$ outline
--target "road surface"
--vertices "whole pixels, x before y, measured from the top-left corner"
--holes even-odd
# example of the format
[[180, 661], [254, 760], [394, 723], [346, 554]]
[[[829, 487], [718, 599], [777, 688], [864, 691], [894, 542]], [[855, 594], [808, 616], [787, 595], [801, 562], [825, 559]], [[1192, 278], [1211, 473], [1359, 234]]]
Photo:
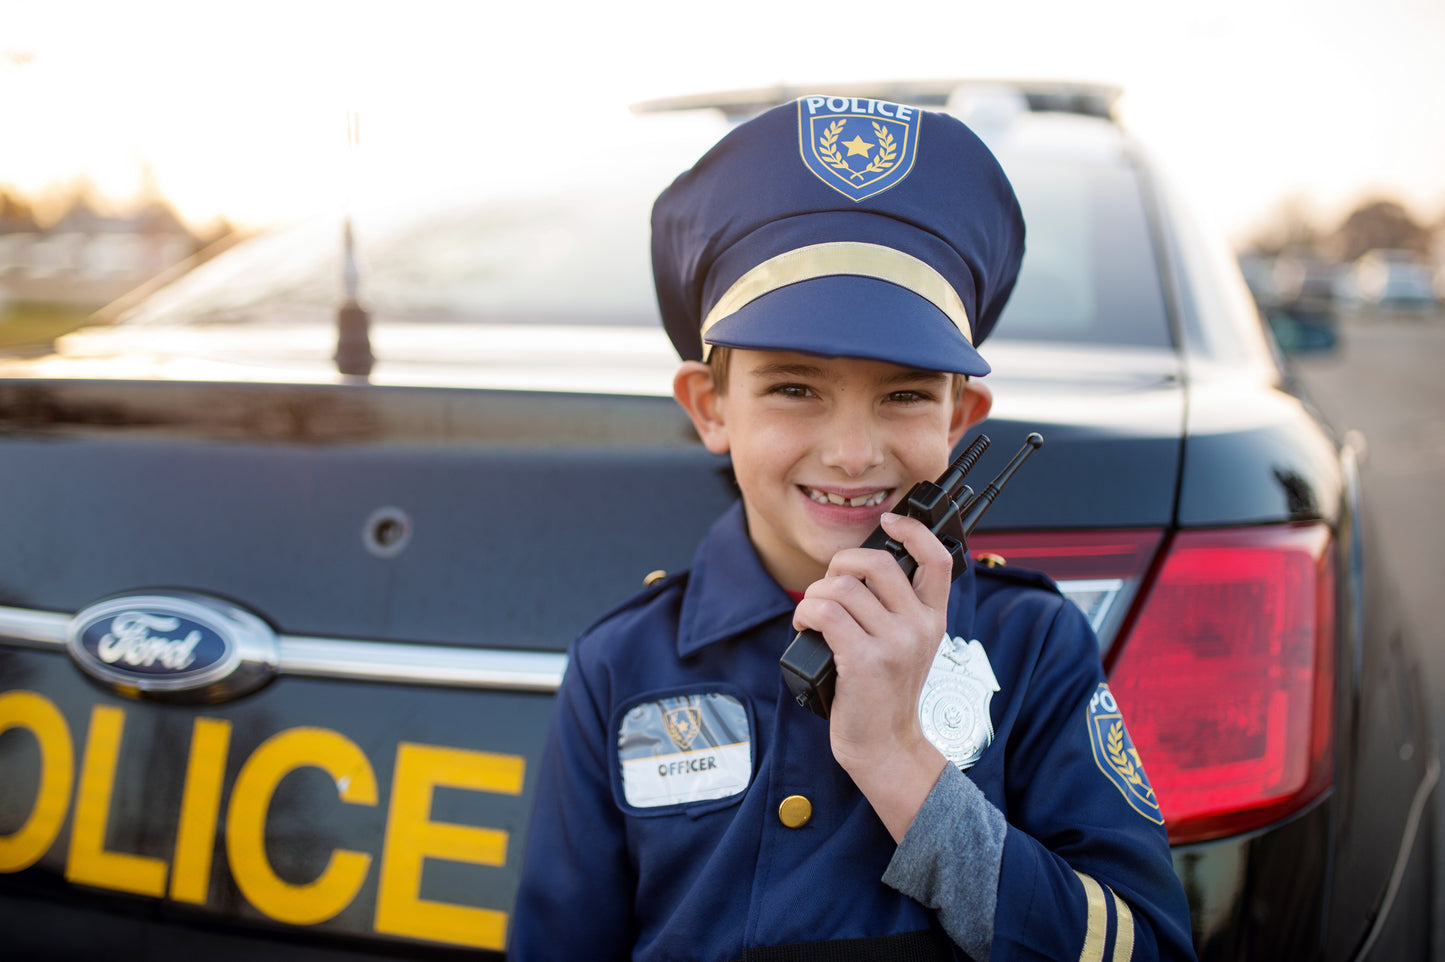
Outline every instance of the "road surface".
[[[1436, 739], [1445, 733], [1445, 583], [1445, 459], [1445, 311], [1432, 316], [1369, 315], [1347, 316], [1340, 321], [1341, 347], [1331, 355], [1296, 359], [1295, 370], [1317, 405], [1340, 431], [1354, 429], [1363, 433], [1367, 446], [1361, 481], [1392, 570], [1400, 586], [1401, 603], [1418, 644], [1431, 703]], [[1436, 866], [1435, 946], [1445, 949], [1445, 806], [1440, 803], [1442, 789], [1435, 792]]]

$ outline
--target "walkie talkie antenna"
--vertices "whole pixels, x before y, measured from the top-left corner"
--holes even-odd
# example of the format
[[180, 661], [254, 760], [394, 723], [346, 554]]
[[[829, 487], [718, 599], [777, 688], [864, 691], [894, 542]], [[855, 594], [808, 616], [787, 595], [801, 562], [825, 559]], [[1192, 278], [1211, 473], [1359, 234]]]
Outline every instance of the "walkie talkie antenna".
[[936, 483], [955, 500], [962, 489], [962, 481], [991, 443], [987, 435], [979, 435], [950, 465], [946, 473]]
[[1029, 455], [1042, 446], [1043, 440], [1042, 435], [1036, 432], [1027, 436], [1025, 446], [1021, 448], [1004, 468], [983, 490], [961, 507], [962, 524], [965, 536], [971, 534], [1000, 491]]

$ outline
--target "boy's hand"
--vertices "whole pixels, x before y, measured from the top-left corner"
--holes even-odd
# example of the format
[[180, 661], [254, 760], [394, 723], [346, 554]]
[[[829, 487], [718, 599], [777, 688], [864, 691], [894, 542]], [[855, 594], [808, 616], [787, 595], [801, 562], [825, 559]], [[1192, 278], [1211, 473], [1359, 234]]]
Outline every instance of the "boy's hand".
[[901, 543], [919, 564], [911, 584], [893, 556], [880, 550], [858, 548], [839, 551], [832, 559], [826, 577], [810, 586], [794, 614], [794, 628], [819, 630], [833, 652], [838, 677], [830, 714], [831, 745], [834, 756], [868, 798], [896, 840], [900, 841], [947, 760], [924, 736], [917, 713], [920, 694], [946, 628], [946, 611], [952, 578], [952, 559], [937, 538], [918, 520], [886, 513], [880, 521], [888, 535]]

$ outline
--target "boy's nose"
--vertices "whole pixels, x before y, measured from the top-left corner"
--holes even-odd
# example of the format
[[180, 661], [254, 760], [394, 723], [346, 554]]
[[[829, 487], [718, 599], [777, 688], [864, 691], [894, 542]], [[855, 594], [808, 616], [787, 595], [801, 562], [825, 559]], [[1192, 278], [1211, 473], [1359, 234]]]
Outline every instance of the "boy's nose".
[[847, 477], [860, 477], [883, 462], [883, 448], [877, 427], [871, 418], [861, 415], [841, 413], [832, 420], [828, 439], [823, 448], [823, 460], [828, 467], [837, 469]]

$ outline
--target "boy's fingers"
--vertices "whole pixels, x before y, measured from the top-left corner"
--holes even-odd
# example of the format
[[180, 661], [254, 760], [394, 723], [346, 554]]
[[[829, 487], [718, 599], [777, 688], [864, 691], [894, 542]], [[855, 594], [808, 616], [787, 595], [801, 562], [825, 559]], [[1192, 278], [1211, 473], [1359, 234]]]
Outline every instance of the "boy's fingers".
[[876, 587], [887, 584], [890, 588], [895, 586], [887, 583], [896, 582], [898, 586], [907, 586], [909, 580], [896, 560], [886, 552], [861, 548], [840, 550], [831, 560], [825, 579], [850, 576]]
[[895, 613], [905, 610], [916, 601], [915, 589], [895, 559], [885, 552], [861, 548], [842, 551], [835, 555], [823, 580], [815, 584], [820, 589], [838, 579], [850, 579], [859, 583], [873, 596], [874, 602], [880, 609]]
[[883, 627], [890, 614], [874, 590], [866, 583], [862, 571], [855, 573], [840, 574], [834, 573], [810, 586], [795, 615], [795, 625], [800, 619], [825, 618], [834, 623], [829, 625], [811, 624], [806, 625], [827, 634], [828, 628], [845, 618], [851, 623], [855, 623], [866, 632], [874, 632]]
[[824, 635], [831, 646], [847, 642], [849, 632], [862, 632], [861, 628], [844, 605], [834, 599], [817, 597], [806, 597], [795, 610], [793, 624], [795, 630], [811, 629]]
[[919, 565], [913, 577], [913, 587], [922, 602], [932, 608], [940, 608], [946, 605], [952, 579], [952, 557], [937, 537], [921, 522], [913, 518], [886, 513], [880, 518], [884, 530], [893, 539], [901, 543]]

